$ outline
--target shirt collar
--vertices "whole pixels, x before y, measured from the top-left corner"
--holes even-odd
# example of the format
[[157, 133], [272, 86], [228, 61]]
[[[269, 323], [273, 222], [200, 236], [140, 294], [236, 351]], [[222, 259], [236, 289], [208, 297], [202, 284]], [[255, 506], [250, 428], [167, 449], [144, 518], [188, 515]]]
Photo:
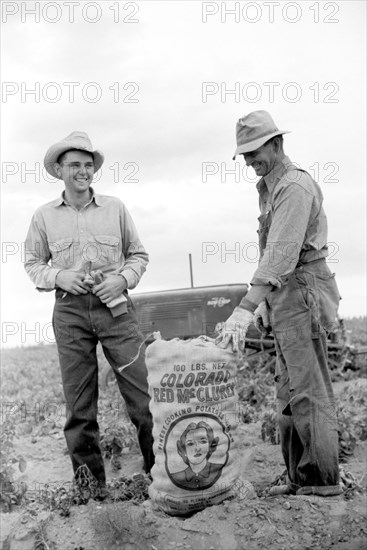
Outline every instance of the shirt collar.
[[276, 163], [271, 171], [265, 176], [260, 179], [256, 186], [260, 194], [264, 189], [264, 185], [270, 195], [275, 187], [289, 167], [293, 165], [292, 164], [288, 156], [285, 156], [280, 162]]
[[[91, 197], [89, 202], [85, 206], [89, 204], [94, 201], [97, 206], [103, 206], [101, 198], [101, 196], [95, 193], [94, 189], [90, 186], [91, 194], [92, 192]], [[68, 204], [65, 198], [65, 191], [63, 191], [60, 196], [54, 202], [54, 206], [57, 207], [62, 205], [63, 204], [68, 205]]]
[[190, 466], [187, 468], [185, 473], [186, 475], [186, 480], [191, 481], [195, 478], [205, 478], [209, 477], [210, 473], [210, 464], [208, 461], [207, 463], [203, 469], [199, 472], [197, 474], [192, 470]]

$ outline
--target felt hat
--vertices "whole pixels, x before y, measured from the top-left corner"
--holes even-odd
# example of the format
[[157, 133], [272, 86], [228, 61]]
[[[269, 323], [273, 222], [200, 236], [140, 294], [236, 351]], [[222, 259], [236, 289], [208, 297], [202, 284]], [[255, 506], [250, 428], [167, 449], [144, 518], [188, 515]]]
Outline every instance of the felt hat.
[[265, 142], [278, 135], [289, 133], [289, 131], [281, 130], [278, 129], [271, 116], [267, 111], [259, 110], [260, 111], [255, 111], [239, 119], [236, 126], [236, 133], [237, 147], [233, 157], [234, 161], [237, 155], [250, 152], [255, 150], [262, 146]]
[[57, 173], [54, 165], [61, 154], [71, 149], [75, 149], [87, 152], [93, 154], [95, 171], [96, 172], [100, 169], [104, 161], [104, 156], [102, 152], [97, 150], [93, 150], [92, 144], [87, 134], [81, 131], [75, 131], [57, 143], [51, 146], [47, 151], [44, 160], [44, 165], [47, 172], [57, 179], [62, 179]]

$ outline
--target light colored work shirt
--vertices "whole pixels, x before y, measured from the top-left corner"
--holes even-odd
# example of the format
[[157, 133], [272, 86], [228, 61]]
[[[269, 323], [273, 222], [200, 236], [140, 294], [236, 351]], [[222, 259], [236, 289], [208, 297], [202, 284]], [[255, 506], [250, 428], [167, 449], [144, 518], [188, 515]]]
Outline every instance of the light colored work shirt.
[[293, 165], [287, 156], [281, 162], [276, 164], [273, 170], [258, 181], [259, 202], [261, 215], [259, 219], [260, 224], [259, 229], [260, 259], [258, 267], [251, 281], [252, 285], [272, 285], [279, 288], [286, 282], [298, 263], [307, 263], [314, 260], [326, 257], [328, 253], [327, 242], [327, 220], [322, 206], [323, 198], [321, 189], [308, 173]]
[[125, 205], [116, 197], [95, 194], [91, 187], [92, 195], [90, 201], [80, 210], [75, 209], [65, 201], [64, 193], [57, 199], [44, 205], [37, 209], [32, 219], [25, 243], [25, 269], [38, 290], [50, 291], [55, 289], [56, 274], [61, 270], [81, 270], [87, 272], [99, 269], [105, 274], [121, 274], [127, 280], [127, 288], [132, 289], [137, 285], [146, 268], [149, 258], [140, 240], [134, 223]]

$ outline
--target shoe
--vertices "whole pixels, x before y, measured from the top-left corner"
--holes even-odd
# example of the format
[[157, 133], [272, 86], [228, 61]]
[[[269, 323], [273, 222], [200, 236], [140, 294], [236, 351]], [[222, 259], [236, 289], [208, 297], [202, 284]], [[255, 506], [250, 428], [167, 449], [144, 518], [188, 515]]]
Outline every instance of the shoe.
[[297, 493], [296, 492], [291, 486], [287, 485], [277, 485], [272, 487], [271, 487], [269, 491], [269, 496], [287, 495], [290, 494], [294, 495]]
[[343, 489], [341, 485], [337, 485], [333, 486], [304, 486], [298, 489], [296, 493], [297, 496], [306, 495], [314, 495], [326, 497], [329, 496], [335, 496], [339, 495], [343, 493]]

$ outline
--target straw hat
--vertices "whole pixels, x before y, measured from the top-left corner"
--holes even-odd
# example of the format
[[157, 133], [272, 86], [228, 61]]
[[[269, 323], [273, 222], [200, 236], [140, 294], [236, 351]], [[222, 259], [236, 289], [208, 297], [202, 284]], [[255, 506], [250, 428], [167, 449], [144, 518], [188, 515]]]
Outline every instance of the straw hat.
[[59, 142], [51, 146], [46, 153], [44, 160], [44, 165], [47, 172], [57, 179], [61, 179], [57, 173], [54, 165], [61, 154], [71, 149], [75, 149], [87, 152], [92, 154], [94, 158], [94, 162], [95, 172], [97, 172], [101, 167], [104, 161], [104, 157], [103, 153], [97, 150], [93, 150], [92, 144], [87, 134], [81, 131], [75, 131]]
[[255, 111], [239, 119], [236, 126], [236, 133], [237, 147], [233, 159], [234, 161], [237, 155], [250, 152], [255, 150], [262, 146], [268, 140], [278, 135], [289, 133], [289, 131], [279, 130], [268, 112], [263, 110]]

